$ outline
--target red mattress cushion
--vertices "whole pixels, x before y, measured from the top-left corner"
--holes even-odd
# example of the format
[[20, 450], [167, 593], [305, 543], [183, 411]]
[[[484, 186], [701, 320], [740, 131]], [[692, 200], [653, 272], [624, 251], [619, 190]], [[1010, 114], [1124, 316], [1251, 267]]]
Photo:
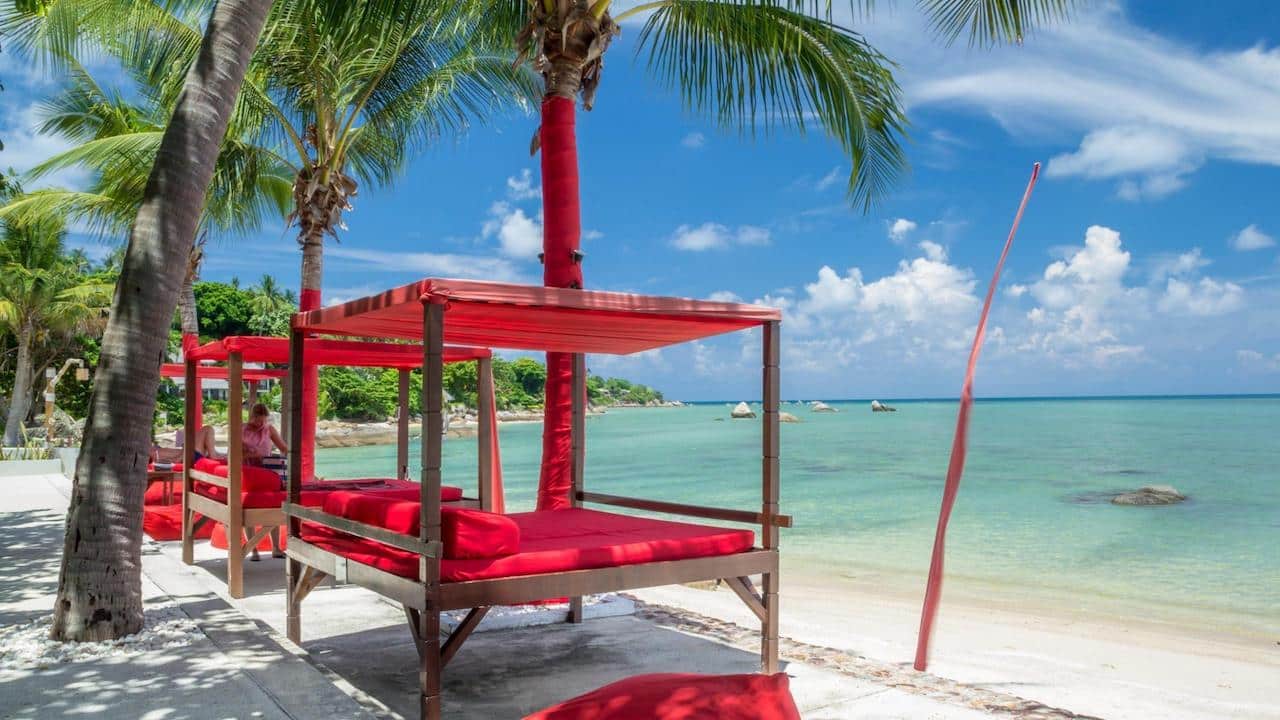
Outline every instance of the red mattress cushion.
[[441, 534], [445, 559], [481, 559], [508, 556], [519, 552], [521, 535], [519, 525], [508, 516], [480, 510], [442, 507], [441, 524]]
[[[441, 534], [446, 558], [492, 558], [513, 554], [519, 550], [520, 531], [518, 525], [505, 515], [477, 510], [444, 506], [442, 510], [442, 523]], [[411, 536], [417, 536], [420, 532], [421, 503], [416, 500], [407, 501], [382, 494], [344, 491], [330, 493], [323, 506], [325, 512]]]
[[[406, 501], [416, 501], [420, 499], [420, 492], [418, 484], [407, 481], [388, 479], [379, 486], [362, 489], [360, 493], [371, 493]], [[242, 507], [249, 509], [270, 508], [280, 507], [287, 500], [287, 493], [282, 490], [270, 492], [242, 492]], [[322, 507], [330, 494], [349, 491], [323, 489], [324, 482], [306, 483], [307, 488], [300, 493], [300, 504], [310, 507]], [[194, 492], [224, 504], [227, 502], [227, 489], [197, 481], [192, 484]], [[452, 502], [462, 499], [462, 489], [450, 486], [441, 486], [441, 502]], [[342, 481], [332, 481], [336, 485], [342, 488]]]
[[704, 675], [675, 673], [643, 675], [625, 679], [527, 716], [523, 720], [800, 720], [800, 715], [789, 690], [789, 679], [785, 674], [763, 675]]
[[[248, 493], [261, 492], [273, 492], [280, 491], [282, 487], [281, 478], [276, 472], [260, 467], [249, 465], [242, 465], [241, 476], [242, 492]], [[193, 469], [209, 473], [219, 477], [226, 478], [229, 474], [229, 466], [211, 458], [202, 458], [193, 464]]]
[[[750, 549], [754, 543], [754, 533], [750, 531], [643, 518], [585, 509], [560, 510], [511, 514], [506, 516], [517, 524], [520, 531], [519, 552], [505, 557], [477, 559], [442, 559], [441, 578], [444, 583], [636, 564], [732, 554]], [[404, 577], [418, 578], [418, 556], [372, 541], [335, 535], [304, 523], [302, 539], [349, 558]]]

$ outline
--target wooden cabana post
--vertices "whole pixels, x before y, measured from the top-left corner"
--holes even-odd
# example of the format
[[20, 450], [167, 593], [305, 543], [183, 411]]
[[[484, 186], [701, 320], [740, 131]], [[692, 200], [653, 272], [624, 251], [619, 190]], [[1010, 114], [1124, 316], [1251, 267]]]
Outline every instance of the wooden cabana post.
[[491, 449], [493, 445], [493, 428], [489, 417], [494, 412], [495, 392], [492, 370], [492, 362], [490, 358], [479, 358], [477, 362], [477, 425], [479, 449], [478, 454], [478, 479], [480, 508], [489, 512], [494, 509], [494, 499], [492, 491], [492, 481], [494, 469]]
[[[763, 405], [762, 440], [762, 502], [761, 543], [764, 550], [777, 552], [780, 531], [773, 521], [779, 510], [780, 494], [780, 417], [779, 413], [780, 391], [780, 322], [772, 321], [763, 325], [762, 390]], [[775, 673], [778, 669], [779, 612], [778, 608], [779, 586], [777, 566], [770, 572], [762, 574], [762, 602], [765, 613], [762, 619], [762, 670], [767, 673]]]
[[243, 571], [244, 553], [241, 546], [244, 541], [244, 517], [237, 507], [242, 497], [243, 455], [242, 433], [243, 427], [243, 361], [241, 352], [232, 352], [228, 359], [228, 454], [227, 458], [228, 472], [227, 505], [231, 510], [226, 525], [228, 549], [228, 593], [233, 598], [243, 597]]
[[410, 426], [410, 370], [401, 368], [398, 372], [398, 403], [397, 426], [397, 478], [404, 480], [408, 478], [409, 472], [408, 461]]
[[193, 511], [190, 504], [190, 498], [192, 494], [192, 479], [189, 471], [195, 462], [194, 457], [195, 433], [199, 423], [195, 417], [197, 410], [197, 400], [200, 392], [197, 383], [197, 363], [191, 359], [186, 359], [184, 379], [184, 434], [182, 486], [182, 560], [187, 565], [194, 563], [193, 522]]
[[[440, 488], [442, 480], [443, 390], [443, 358], [444, 304], [423, 303], [423, 363], [422, 408], [423, 415], [421, 464], [420, 543], [440, 546], [442, 536], [441, 527]], [[421, 717], [436, 720], [441, 716], [441, 675], [442, 663], [440, 653], [440, 585], [438, 560], [424, 555], [419, 558], [419, 574], [424, 590], [423, 609], [418, 616], [417, 639], [420, 659]]]
[[[302, 581], [312, 574], [309, 567], [304, 576], [302, 563], [292, 554], [286, 553], [286, 632], [289, 639], [296, 644], [301, 644], [301, 602], [305, 593], [300, 593]], [[302, 471], [302, 423], [289, 422], [288, 461], [286, 488], [286, 500], [289, 505], [298, 505], [301, 499]], [[304, 333], [295, 330], [290, 333], [290, 368], [287, 382], [288, 404], [291, 410], [302, 407], [303, 399], [304, 351]], [[301, 520], [292, 514], [286, 514], [287, 524], [288, 545], [293, 547], [301, 531]]]
[[[571, 507], [582, 508], [582, 494], [584, 490], [585, 446], [585, 420], [586, 380], [585, 355], [581, 353], [574, 353], [571, 360], [571, 428], [570, 499]], [[568, 620], [572, 623], [581, 623], [583, 619], [583, 597], [579, 595], [570, 598]]]

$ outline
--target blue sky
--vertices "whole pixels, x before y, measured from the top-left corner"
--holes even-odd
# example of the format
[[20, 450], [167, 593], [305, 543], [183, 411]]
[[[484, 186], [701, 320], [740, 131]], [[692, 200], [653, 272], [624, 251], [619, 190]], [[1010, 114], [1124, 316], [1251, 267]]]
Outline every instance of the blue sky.
[[[788, 398], [955, 396], [983, 293], [1033, 161], [1046, 166], [1011, 255], [978, 378], [979, 395], [1275, 392], [1280, 388], [1280, 204], [1274, 200], [1280, 176], [1280, 13], [1270, 3], [1092, 2], [1072, 23], [1038, 33], [1021, 46], [990, 51], [938, 46], [909, 1], [883, 6], [873, 20], [851, 23], [901, 66], [898, 76], [911, 111], [910, 172], [871, 214], [850, 210], [842, 197], [849, 163], [820, 134], [744, 138], [691, 115], [632, 58], [638, 26], [628, 24], [610, 54], [595, 111], [578, 115], [587, 283], [596, 288], [765, 302], [784, 308], [784, 379]], [[430, 275], [538, 281], [538, 165], [526, 149], [537, 120], [513, 115], [419, 156], [393, 188], [362, 188], [339, 244], [329, 244], [326, 257], [326, 300], [343, 300]], [[757, 339], [730, 337], [628, 358], [592, 358], [592, 370], [650, 382], [675, 398], [735, 399], [758, 396]], [[52, 86], [12, 57], [0, 56], [0, 134], [9, 146], [0, 163], [23, 169], [59, 147], [57, 141], [31, 135], [32, 105]], [[299, 260], [291, 234], [278, 222], [254, 238], [212, 246], [204, 277], [252, 282], [265, 271], [296, 288]], [[74, 172], [55, 181], [77, 183]]]

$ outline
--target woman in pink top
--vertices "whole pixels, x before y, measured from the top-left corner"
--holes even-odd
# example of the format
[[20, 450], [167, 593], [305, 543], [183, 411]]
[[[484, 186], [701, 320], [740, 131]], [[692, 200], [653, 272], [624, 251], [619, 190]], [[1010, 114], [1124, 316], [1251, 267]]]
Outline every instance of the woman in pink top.
[[253, 406], [249, 419], [242, 429], [242, 444], [245, 462], [258, 464], [271, 453], [274, 445], [283, 454], [287, 454], [288, 450], [276, 428], [269, 423], [269, 411], [263, 403], [258, 403]]

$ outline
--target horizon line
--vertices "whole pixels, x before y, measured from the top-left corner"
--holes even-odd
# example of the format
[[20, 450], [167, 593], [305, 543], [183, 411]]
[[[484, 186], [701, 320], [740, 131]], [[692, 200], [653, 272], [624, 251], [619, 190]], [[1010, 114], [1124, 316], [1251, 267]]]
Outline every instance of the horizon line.
[[[1062, 395], [990, 396], [985, 397], [975, 396], [973, 401], [1039, 401], [1062, 400], [1165, 400], [1188, 399], [1280, 399], [1280, 393], [1197, 393], [1193, 394], [1121, 394], [1099, 395]], [[862, 398], [839, 398], [821, 401], [827, 403], [870, 403], [871, 401], [908, 403], [917, 402], [957, 402], [960, 397], [903, 397], [879, 396]], [[713, 399], [679, 400], [680, 402], [701, 404], [712, 403], [762, 402], [758, 399], [744, 400], [740, 399]], [[817, 398], [805, 398], [783, 398], [780, 402], [812, 402]]]

